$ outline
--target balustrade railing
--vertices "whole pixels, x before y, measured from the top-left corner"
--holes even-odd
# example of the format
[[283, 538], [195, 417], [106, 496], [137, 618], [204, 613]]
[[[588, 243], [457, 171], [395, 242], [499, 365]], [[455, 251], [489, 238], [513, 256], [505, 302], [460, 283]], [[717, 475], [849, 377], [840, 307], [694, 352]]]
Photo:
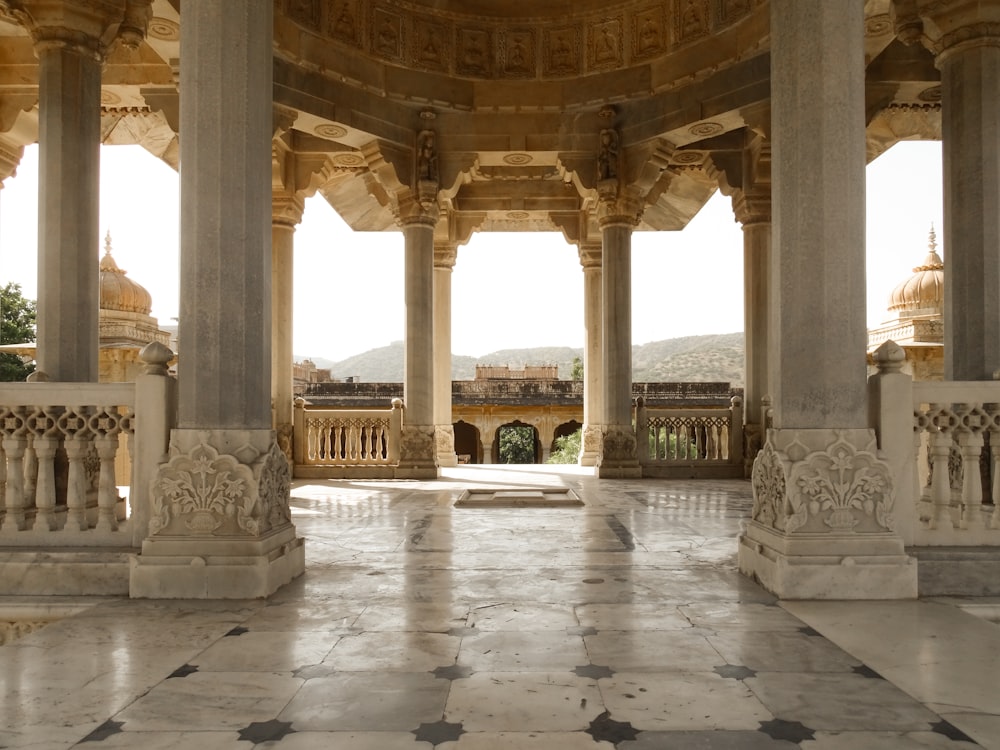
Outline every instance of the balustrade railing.
[[643, 476], [671, 478], [688, 477], [743, 477], [743, 418], [742, 401], [738, 396], [732, 398], [729, 408], [702, 408], [694, 409], [646, 407], [642, 396], [636, 399], [635, 417], [638, 459], [643, 468]]
[[[915, 527], [914, 543], [931, 545], [999, 545], [1000, 539], [1000, 382], [913, 382], [913, 487], [918, 488], [917, 509], [919, 522]], [[989, 449], [984, 451], [988, 436]]]
[[331, 477], [350, 474], [350, 470], [369, 470], [395, 466], [399, 463], [403, 405], [401, 399], [395, 398], [390, 409], [361, 409], [351, 410], [306, 406], [304, 399], [296, 399], [293, 444], [295, 470], [296, 476]]
[[[0, 548], [135, 548], [141, 545], [149, 515], [147, 488], [159, 462], [164, 458], [173, 419], [175, 381], [167, 375], [165, 364], [173, 353], [161, 345], [147, 355], [145, 372], [133, 383], [104, 384], [37, 382], [0, 384]], [[120, 488], [114, 467], [120, 451], [127, 451], [132, 474]]]

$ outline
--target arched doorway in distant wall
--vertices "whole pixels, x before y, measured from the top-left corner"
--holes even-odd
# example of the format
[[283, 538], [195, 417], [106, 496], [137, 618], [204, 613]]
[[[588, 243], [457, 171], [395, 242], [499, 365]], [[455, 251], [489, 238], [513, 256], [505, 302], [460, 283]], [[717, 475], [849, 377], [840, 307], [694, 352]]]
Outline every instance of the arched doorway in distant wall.
[[541, 454], [538, 432], [534, 426], [516, 420], [499, 427], [496, 433], [494, 449], [495, 462], [503, 464], [529, 464], [538, 463]]
[[482, 449], [479, 429], [471, 424], [460, 420], [453, 424], [455, 449], [459, 464], [477, 464], [482, 463]]

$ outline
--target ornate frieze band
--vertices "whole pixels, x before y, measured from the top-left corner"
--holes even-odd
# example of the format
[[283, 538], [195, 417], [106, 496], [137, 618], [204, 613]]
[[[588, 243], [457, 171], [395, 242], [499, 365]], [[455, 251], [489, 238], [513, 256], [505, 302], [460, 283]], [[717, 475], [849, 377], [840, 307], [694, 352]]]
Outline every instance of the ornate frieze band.
[[403, 0], [284, 0], [282, 7], [287, 18], [310, 31], [364, 51], [389, 63], [475, 79], [566, 78], [639, 64], [694, 43], [747, 17], [764, 0], [676, 0], [642, 3], [609, 2], [605, 8], [577, 16], [504, 18], [451, 12], [448, 8], [431, 10], [425, 5]]

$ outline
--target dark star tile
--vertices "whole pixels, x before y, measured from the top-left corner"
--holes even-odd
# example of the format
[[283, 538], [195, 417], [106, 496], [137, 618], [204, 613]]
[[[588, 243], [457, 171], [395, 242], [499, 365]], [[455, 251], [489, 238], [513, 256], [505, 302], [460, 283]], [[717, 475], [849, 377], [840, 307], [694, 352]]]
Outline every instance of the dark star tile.
[[293, 676], [306, 680], [321, 677], [328, 677], [332, 675], [336, 672], [335, 668], [322, 664], [314, 664], [300, 667], [292, 672]]
[[198, 671], [198, 667], [190, 664], [185, 664], [172, 672], [167, 678], [183, 678]]
[[798, 628], [798, 631], [804, 635], [814, 637], [821, 637], [821, 634], [810, 626], [803, 626]]
[[740, 665], [735, 665], [725, 664], [725, 665], [713, 667], [713, 671], [720, 675], [721, 677], [729, 679], [742, 680], [755, 677], [757, 673], [756, 671], [747, 667]]
[[975, 741], [948, 721], [942, 719], [931, 726], [931, 731], [943, 735], [953, 741], [962, 741], [975, 744]]
[[883, 679], [879, 673], [865, 665], [852, 667], [854, 673], [870, 679]]
[[479, 635], [481, 631], [473, 627], [454, 627], [445, 632], [446, 634], [451, 636], [460, 637], [474, 636]]
[[591, 626], [574, 626], [566, 629], [567, 634], [573, 636], [585, 637], [588, 636], [597, 635], [599, 631], [595, 628]]
[[438, 678], [452, 680], [466, 678], [473, 674], [474, 670], [470, 667], [457, 665], [452, 665], [445, 667], [439, 667], [431, 671]]
[[784, 740], [795, 743], [814, 739], [815, 730], [813, 730], [796, 721], [792, 722], [779, 719], [774, 719], [766, 722], [760, 722], [759, 731], [767, 735], [776, 740]]
[[233, 628], [225, 634], [225, 637], [239, 636], [250, 631], [246, 628], [241, 626], [238, 626]]
[[264, 722], [253, 722], [243, 729], [239, 730], [239, 739], [255, 743], [259, 743], [273, 741], [279, 741], [287, 735], [296, 732], [292, 727], [291, 722], [283, 722], [275, 719]]
[[624, 741], [636, 739], [639, 733], [629, 722], [619, 722], [610, 718], [610, 713], [605, 711], [590, 722], [590, 726], [585, 732], [591, 735], [595, 742], [607, 741], [615, 745]]
[[412, 731], [417, 741], [428, 742], [435, 746], [442, 743], [447, 742], [457, 741], [464, 732], [461, 722], [455, 723], [450, 723], [443, 720], [433, 723], [422, 723], [417, 729]]
[[604, 678], [609, 678], [615, 674], [615, 671], [606, 666], [589, 664], [575, 667], [573, 672], [578, 676], [590, 679], [597, 680]]
[[81, 743], [86, 742], [97, 742], [105, 740], [109, 737], [122, 732], [121, 728], [125, 722], [117, 722], [109, 719], [95, 729], [80, 741]]

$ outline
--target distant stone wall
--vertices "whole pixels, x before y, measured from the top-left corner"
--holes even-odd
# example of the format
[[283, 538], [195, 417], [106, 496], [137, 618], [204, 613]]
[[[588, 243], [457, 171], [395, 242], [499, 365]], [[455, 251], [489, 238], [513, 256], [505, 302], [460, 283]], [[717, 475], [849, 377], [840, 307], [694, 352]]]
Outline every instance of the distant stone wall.
[[[547, 380], [506, 380], [452, 381], [452, 401], [454, 405], [508, 404], [535, 405], [583, 405], [583, 381]], [[733, 388], [727, 383], [633, 383], [632, 397], [642, 396], [647, 406], [727, 406], [734, 395], [742, 396], [742, 388]], [[403, 398], [403, 383], [351, 383], [332, 382], [310, 384], [302, 395], [309, 404], [353, 408], [387, 407], [393, 398]]]

